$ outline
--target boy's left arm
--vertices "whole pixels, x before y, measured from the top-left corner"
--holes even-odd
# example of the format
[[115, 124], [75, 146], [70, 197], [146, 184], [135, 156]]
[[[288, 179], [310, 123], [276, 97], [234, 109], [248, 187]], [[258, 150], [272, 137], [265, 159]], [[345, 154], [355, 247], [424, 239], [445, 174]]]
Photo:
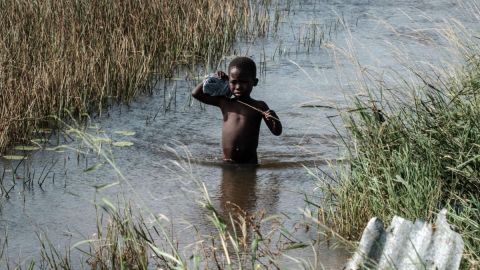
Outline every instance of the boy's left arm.
[[267, 105], [263, 102], [262, 103], [262, 111], [264, 111], [263, 116], [263, 118], [269, 129], [272, 133], [273, 134], [277, 136], [281, 135], [282, 131], [282, 125], [279, 118], [275, 112], [275, 111], [269, 109]]

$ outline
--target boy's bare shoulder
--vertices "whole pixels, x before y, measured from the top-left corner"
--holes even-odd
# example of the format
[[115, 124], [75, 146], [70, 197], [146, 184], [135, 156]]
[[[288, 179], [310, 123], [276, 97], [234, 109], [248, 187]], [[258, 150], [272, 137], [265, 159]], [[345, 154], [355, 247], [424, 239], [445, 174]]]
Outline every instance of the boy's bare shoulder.
[[260, 100], [252, 100], [254, 101], [254, 105], [259, 109], [263, 111], [265, 111], [269, 109], [267, 104], [264, 101]]

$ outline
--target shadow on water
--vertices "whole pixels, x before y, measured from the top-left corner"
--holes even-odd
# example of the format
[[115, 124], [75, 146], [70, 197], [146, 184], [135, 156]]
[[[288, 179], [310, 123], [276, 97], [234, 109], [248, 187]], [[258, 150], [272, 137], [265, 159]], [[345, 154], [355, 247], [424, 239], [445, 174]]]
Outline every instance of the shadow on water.
[[[270, 165], [249, 165], [221, 164], [221, 181], [219, 185], [218, 201], [223, 219], [234, 223], [238, 235], [242, 222], [246, 222], [251, 226], [260, 226], [257, 228], [265, 234], [271, 234], [269, 226], [270, 222], [260, 222], [261, 219], [270, 215], [278, 215], [279, 200], [281, 191], [281, 179], [285, 176], [280, 176], [275, 173], [276, 169], [272, 171]], [[348, 256], [349, 252], [333, 239], [326, 237], [320, 240], [319, 235], [323, 234], [319, 228], [312, 228], [306, 229], [305, 225], [296, 218], [292, 218], [295, 225], [286, 227], [284, 233], [285, 233], [300, 243], [313, 246], [316, 251], [301, 249], [296, 250], [294, 249], [285, 251], [290, 256], [306, 259], [316, 263], [319, 268], [325, 267], [325, 269], [340, 269], [343, 265]], [[282, 269], [292, 269], [299, 268], [297, 264], [288, 260], [283, 260], [280, 262]], [[253, 240], [254, 232], [250, 230], [246, 230], [247, 235], [241, 235], [249, 246]], [[276, 238], [282, 238], [282, 233], [271, 239], [273, 243]], [[294, 233], [291, 235], [285, 232], [293, 228]], [[273, 168], [282, 167], [281, 161], [280, 164], [274, 165]], [[287, 167], [283, 167], [284, 170], [292, 170]], [[235, 233], [230, 226], [231, 233]], [[297, 173], [299, 170], [293, 170]]]

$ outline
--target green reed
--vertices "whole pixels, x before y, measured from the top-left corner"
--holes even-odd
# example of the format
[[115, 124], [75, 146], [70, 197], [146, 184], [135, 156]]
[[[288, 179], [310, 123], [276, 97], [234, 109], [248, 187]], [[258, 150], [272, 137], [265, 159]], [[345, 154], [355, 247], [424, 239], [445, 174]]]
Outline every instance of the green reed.
[[423, 84], [413, 89], [413, 99], [400, 98], [401, 95], [392, 95], [394, 100], [368, 101], [358, 99], [354, 100], [354, 108], [343, 115], [347, 136], [344, 136], [349, 164], [337, 172], [336, 181], [321, 181], [325, 195], [325, 204], [322, 209], [324, 221], [341, 234], [357, 240], [369, 219], [375, 216], [387, 221], [397, 215], [413, 220], [419, 218], [431, 221], [435, 214], [443, 207], [450, 208], [451, 220], [466, 242], [463, 264], [465, 268], [476, 268], [480, 262], [480, 233], [478, 199], [480, 192], [480, 120], [480, 57], [476, 54], [469, 55], [465, 69], [445, 80], [420, 77]]
[[240, 36], [264, 35], [268, 28], [267, 8], [269, 0], [239, 0], [231, 1], [209, 0], [190, 1], [184, 0], [176, 1], [156, 0], [152, 1], [114, 0], [93, 1], [79, 0], [42, 1], [6, 0], [0, 3], [0, 152], [13, 142], [27, 141], [38, 127], [53, 125], [50, 116], [64, 117], [66, 110], [77, 116], [100, 111], [114, 102], [127, 102], [140, 92], [152, 91], [152, 77], [171, 77], [177, 68], [187, 68], [208, 63], [214, 63], [229, 50], [233, 41]]

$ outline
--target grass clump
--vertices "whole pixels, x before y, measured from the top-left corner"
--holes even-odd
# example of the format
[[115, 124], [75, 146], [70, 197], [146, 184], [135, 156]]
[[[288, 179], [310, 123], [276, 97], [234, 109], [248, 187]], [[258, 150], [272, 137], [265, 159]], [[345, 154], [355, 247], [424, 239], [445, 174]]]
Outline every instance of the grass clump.
[[179, 1], [154, 0], [150, 1], [135, 1], [131, 0], [71, 1], [67, 0], [51, 1], [4, 0], [0, 4], [0, 153], [9, 144], [28, 140], [34, 130], [49, 124], [49, 116], [56, 116], [62, 119], [68, 111], [77, 116], [101, 110], [114, 101], [129, 101], [138, 93], [152, 90], [154, 76], [171, 77], [177, 67], [192, 67], [198, 64], [214, 63], [227, 52], [235, 39], [240, 36], [264, 35], [268, 25], [266, 6], [269, 0], [248, 1], [244, 0], [226, 1], [215, 0]]
[[[243, 213], [232, 214], [227, 217], [222, 217], [212, 204], [207, 194], [204, 203], [205, 215], [211, 222], [213, 230], [206, 234], [199, 234], [199, 228], [192, 224], [192, 242], [180, 244], [173, 232], [167, 232], [168, 221], [163, 217], [153, 217], [148, 221], [138, 212], [134, 211], [130, 205], [126, 205], [123, 209], [115, 206], [106, 199], [99, 205], [102, 210], [97, 212], [97, 231], [91, 238], [77, 243], [65, 252], [59, 251], [48, 241], [42, 241], [41, 251], [42, 257], [39, 264], [44, 265], [46, 261], [51, 269], [76, 269], [75, 264], [70, 256], [70, 249], [76, 249], [86, 255], [86, 262], [88, 266], [82, 269], [196, 269], [281, 269], [280, 258], [289, 250], [302, 248], [308, 245], [291, 239], [295, 238], [289, 231], [280, 226], [274, 226], [270, 229], [265, 230], [266, 222], [279, 221], [278, 217], [267, 217], [261, 212], [250, 215]], [[32, 259], [31, 264], [35, 265], [36, 261]], [[183, 234], [191, 232], [187, 229]], [[84, 244], [88, 244], [85, 251]]]
[[325, 221], [342, 235], [348, 236], [352, 239], [358, 239], [369, 219], [376, 216], [388, 222], [395, 214], [411, 220], [420, 218], [431, 221], [435, 214], [443, 207], [450, 207], [450, 220], [461, 234], [466, 244], [463, 265], [467, 268], [477, 268], [480, 262], [479, 198], [480, 192], [480, 103], [480, 63], [478, 55], [470, 57], [465, 69], [459, 75], [444, 82], [430, 82], [422, 77], [425, 86], [415, 89], [414, 99], [398, 98], [384, 102], [384, 106], [380, 108], [379, 103], [367, 102], [357, 99], [353, 110], [343, 116], [349, 139], [345, 139], [348, 151], [349, 165], [337, 173], [337, 183], [324, 183], [325, 205], [323, 209]]
[[90, 243], [90, 250], [88, 262], [92, 269], [147, 269], [148, 265], [148, 247], [147, 242], [151, 239], [142, 217], [137, 221], [133, 216], [131, 207], [127, 207], [123, 210], [117, 210], [113, 208], [103, 207], [109, 215], [109, 222], [103, 227], [100, 221], [97, 227], [97, 231]]

